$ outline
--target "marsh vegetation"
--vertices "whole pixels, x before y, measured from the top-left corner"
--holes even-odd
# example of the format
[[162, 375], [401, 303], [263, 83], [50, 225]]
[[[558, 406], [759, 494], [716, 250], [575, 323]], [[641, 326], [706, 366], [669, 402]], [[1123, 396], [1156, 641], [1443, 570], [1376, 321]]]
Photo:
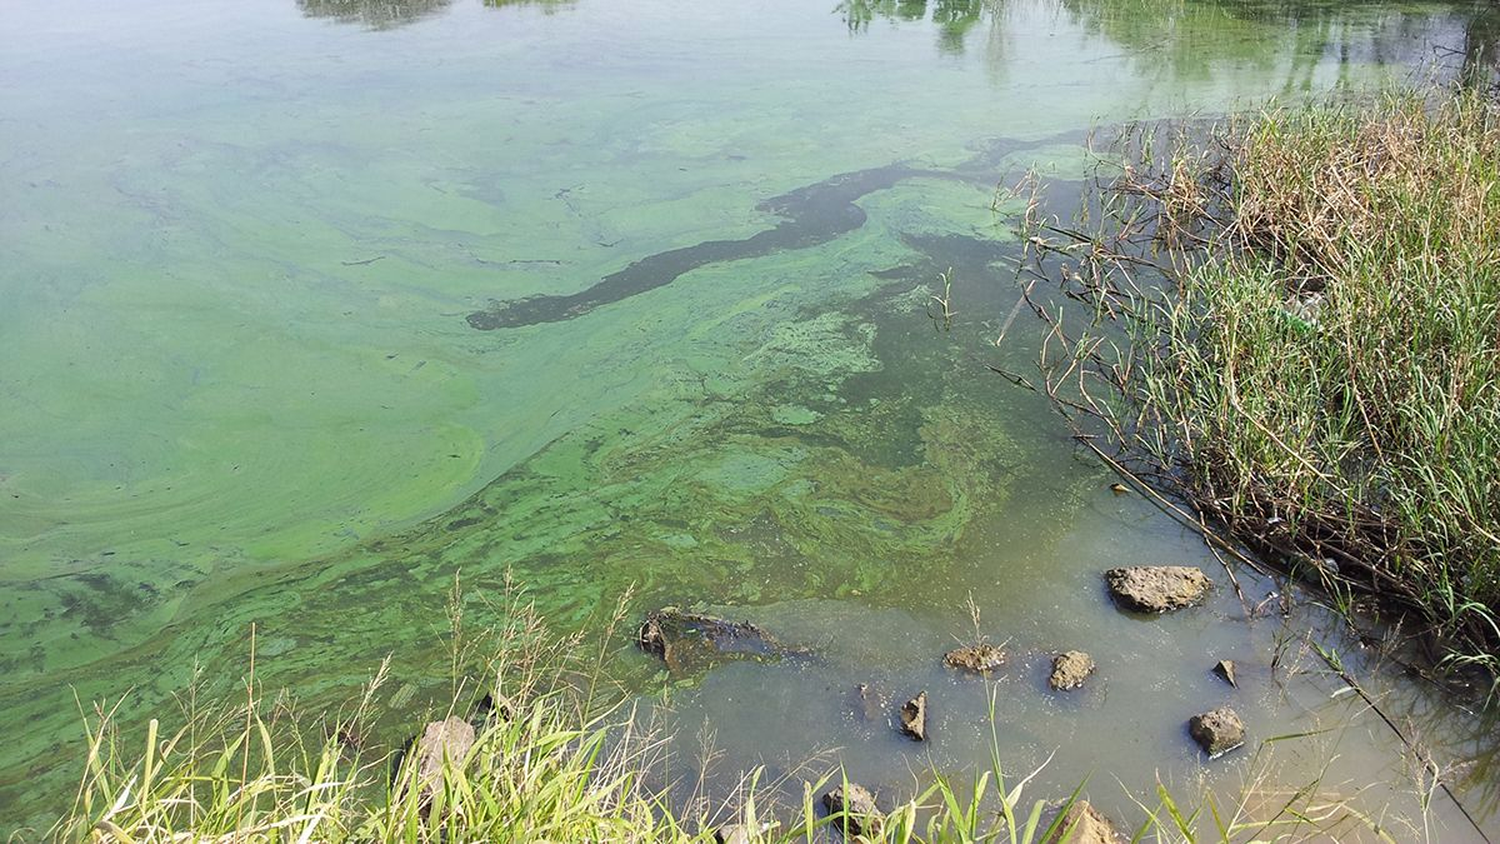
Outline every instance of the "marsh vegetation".
[[1401, 91], [1369, 100], [1309, 106], [1273, 106], [1216, 127], [1127, 131], [1115, 164], [1099, 183], [1092, 226], [1086, 231], [1036, 217], [1029, 222], [1041, 274], [1058, 282], [1070, 301], [1066, 307], [1033, 303], [1054, 329], [1043, 360], [1045, 389], [1076, 427], [1127, 475], [1179, 496], [1231, 554], [1243, 545], [1264, 560], [1322, 585], [1344, 609], [1397, 607], [1436, 637], [1449, 667], [1479, 666], [1500, 677], [1500, 339], [1500, 115], [1487, 95], [1467, 89], [1454, 93]]

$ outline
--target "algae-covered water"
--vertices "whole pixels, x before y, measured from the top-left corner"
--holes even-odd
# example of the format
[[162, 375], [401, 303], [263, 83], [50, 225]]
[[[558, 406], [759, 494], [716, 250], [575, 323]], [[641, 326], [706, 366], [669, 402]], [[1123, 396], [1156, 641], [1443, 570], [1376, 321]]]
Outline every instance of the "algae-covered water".
[[[1234, 794], [1248, 776], [1263, 803], [1315, 777], [1403, 840], [1418, 834], [1458, 841], [1477, 835], [1441, 790], [1423, 827], [1417, 766], [1389, 728], [1299, 648], [1276, 645], [1308, 629], [1340, 652], [1392, 715], [1453, 773], [1453, 790], [1484, 827], [1497, 830], [1489, 722], [1372, 654], [1315, 604], [1252, 617], [1228, 587], [1199, 610], [1143, 621], [1111, 609], [1098, 578], [1111, 564], [1201, 564], [1225, 587], [1223, 570], [1195, 538], [1138, 496], [1110, 493], [1111, 476], [1073, 445], [1043, 402], [987, 369], [1029, 367], [1041, 335], [1024, 310], [999, 337], [1017, 302], [1015, 205], [995, 188], [1036, 167], [1060, 209], [1078, 192], [1091, 127], [1223, 111], [1260, 100], [1358, 90], [1478, 57], [1496, 29], [1483, 7], [1456, 4], [1095, 0], [749, 0], [733, 3], [388, 0], [20, 2], [0, 32], [0, 677], [0, 830], [46, 822], [82, 765], [79, 702], [119, 699], [126, 720], [161, 711], [193, 681], [233, 690], [246, 668], [253, 624], [259, 683], [293, 689], [309, 708], [346, 698], [391, 654], [396, 719], [450, 695], [445, 606], [457, 574], [478, 618], [510, 574], [559, 628], [591, 627], [633, 586], [632, 614], [665, 603], [717, 605], [815, 649], [817, 660], [723, 665], [687, 682], [661, 674], [622, 637], [614, 660], [648, 698], [673, 685], [670, 720], [686, 741], [711, 728], [729, 771], [763, 763], [782, 770], [833, 748], [853, 774], [895, 798], [928, 766], [960, 772], [989, 759], [987, 687], [944, 672], [940, 653], [976, 632], [965, 602], [972, 596], [983, 636], [1011, 643], [1013, 667], [999, 679], [995, 725], [1006, 764], [1027, 771], [1055, 752], [1037, 787], [1066, 791], [1090, 773], [1093, 802], [1131, 822], [1156, 782]], [[1230, 701], [1247, 717], [1253, 742], [1298, 732], [1318, 735], [1278, 742], [1268, 776], [1251, 756], [1203, 762], [1182, 733], [1188, 715]], [[892, 706], [925, 687], [932, 699], [932, 741], [922, 748], [850, 713], [848, 692], [861, 682]], [[1047, 655], [1074, 646], [1093, 652], [1101, 671], [1085, 692], [1059, 697], [1041, 687]], [[952, 278], [952, 326], [930, 319], [941, 272]], [[1242, 665], [1237, 691], [1207, 672], [1222, 657]], [[1280, 587], [1240, 571], [1252, 603]]]

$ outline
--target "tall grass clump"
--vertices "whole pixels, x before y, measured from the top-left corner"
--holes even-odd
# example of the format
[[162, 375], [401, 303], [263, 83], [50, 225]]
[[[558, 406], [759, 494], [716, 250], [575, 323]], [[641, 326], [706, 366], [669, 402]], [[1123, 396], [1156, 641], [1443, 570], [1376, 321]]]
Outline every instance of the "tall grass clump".
[[[827, 814], [818, 795], [847, 780], [839, 770], [801, 782], [801, 800], [786, 798], [789, 782], [767, 783], [759, 770], [747, 773], [732, 794], [713, 800], [657, 784], [663, 743], [638, 729], [631, 711], [614, 709], [608, 717], [585, 719], [575, 700], [553, 692], [484, 720], [474, 746], [460, 757], [445, 759], [434, 777], [425, 779], [397, 753], [362, 751], [346, 733], [309, 742], [305, 727], [282, 701], [266, 706], [211, 707], [169, 734], [153, 719], [139, 742], [123, 741], [110, 712], [96, 711], [91, 719], [86, 769], [73, 809], [39, 840], [78, 842], [378, 842], [382, 844], [470, 841], [523, 842], [635, 842], [659, 844], [792, 844], [796, 842], [1059, 844], [1103, 840], [1096, 828], [1083, 827], [1083, 786], [1050, 800], [1022, 796], [1032, 777], [1007, 782], [996, 754], [993, 766], [968, 779], [927, 771], [925, 788], [875, 815]], [[1352, 836], [1371, 841], [1395, 841], [1382, 825], [1315, 780], [1296, 788], [1274, 784], [1270, 768], [1252, 763], [1244, 791], [1225, 803], [1205, 794], [1185, 804], [1164, 787], [1136, 799], [1143, 820], [1114, 839], [1163, 842], [1316, 841]]]
[[1214, 128], [1134, 129], [1122, 140], [1123, 163], [1099, 183], [1083, 225], [1028, 215], [1037, 272], [1060, 283], [1065, 300], [1031, 299], [1052, 328], [1044, 355], [1045, 388], [1094, 446], [1124, 470], [1168, 491], [1235, 541], [1333, 588], [1337, 594], [1375, 596], [1419, 615], [1447, 646], [1447, 660], [1500, 671], [1500, 284], [1500, 115], [1493, 101], [1475, 92], [1404, 92], [1355, 103], [1270, 108]]
[[[73, 807], [46, 835], [48, 840], [128, 842], [203, 841], [307, 842], [312, 841], [674, 841], [673, 817], [662, 812], [662, 794], [646, 787], [643, 777], [662, 745], [621, 709], [621, 696], [603, 691], [598, 659], [580, 636], [553, 637], [529, 605], [508, 591], [500, 626], [466, 631], [463, 599], [456, 581], [449, 611], [452, 689], [446, 705], [395, 729], [406, 735], [420, 731], [422, 721], [450, 718], [474, 727], [474, 742], [424, 771], [415, 741], [378, 741], [387, 696], [388, 662], [378, 668], [358, 699], [334, 714], [313, 716], [287, 695], [262, 696], [252, 667], [238, 698], [201, 695], [196, 681], [182, 698], [180, 708], [140, 726], [121, 724], [114, 709], [97, 706], [87, 715], [87, 755]], [[605, 626], [604, 638], [611, 636], [618, 616]]]

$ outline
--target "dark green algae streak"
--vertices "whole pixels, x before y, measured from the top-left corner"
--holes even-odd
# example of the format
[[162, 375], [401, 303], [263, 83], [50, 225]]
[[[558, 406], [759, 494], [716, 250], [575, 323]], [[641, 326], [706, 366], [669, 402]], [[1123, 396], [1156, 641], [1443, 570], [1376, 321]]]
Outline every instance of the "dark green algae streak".
[[856, 202], [872, 192], [890, 189], [901, 181], [921, 177], [966, 181], [986, 187], [994, 184], [994, 167], [1008, 155], [1054, 143], [1083, 142], [1086, 134], [1078, 131], [1032, 142], [992, 141], [970, 160], [951, 170], [923, 169], [902, 163], [840, 174], [760, 203], [756, 208], [785, 218], [777, 225], [741, 239], [706, 241], [690, 246], [660, 252], [634, 262], [581, 291], [566, 295], [539, 295], [511, 301], [492, 301], [487, 308], [471, 312], [466, 319], [471, 327], [484, 331], [571, 320], [598, 308], [670, 284], [680, 276], [704, 265], [762, 256], [789, 249], [802, 249], [823, 244], [864, 225], [868, 216]]
[[[954, 605], [963, 597], [937, 585], [976, 523], [994, 524], [1016, 484], [1045, 471], [997, 420], [1014, 396], [998, 390], [971, 356], [977, 323], [939, 332], [925, 313], [930, 283], [940, 269], [957, 265], [967, 273], [959, 291], [977, 305], [989, 298], [1015, 295], [1010, 273], [992, 263], [1013, 248], [998, 220], [993, 239], [918, 231], [902, 234], [907, 262], [865, 273], [867, 294], [833, 311], [796, 304], [801, 297], [769, 291], [791, 318], [774, 318], [752, 299], [750, 312], [727, 316], [759, 327], [742, 332], [741, 369], [753, 378], [731, 377], [690, 358], [658, 359], [655, 386], [641, 399], [563, 434], [449, 511], [402, 532], [366, 541], [327, 557], [226, 573], [196, 587], [185, 609], [153, 635], [104, 660], [8, 684], [0, 708], [35, 728], [12, 738], [0, 788], [0, 816], [54, 805], [73, 775], [83, 726], [74, 703], [124, 698], [118, 713], [125, 724], [172, 713], [172, 697], [195, 683], [202, 698], [237, 694], [256, 630], [256, 676], [263, 689], [290, 688], [309, 712], [332, 708], [353, 696], [385, 657], [392, 656], [394, 682], [387, 688], [386, 737], [397, 737], [424, 708], [445, 706], [451, 691], [444, 598], [458, 578], [478, 624], [493, 623], [497, 596], [513, 579], [561, 632], [595, 625], [633, 588], [636, 612], [666, 603], [745, 605], [805, 598], [854, 598], [874, 606]], [[70, 598], [95, 635], [110, 639], [111, 605], [133, 586], [107, 581], [88, 598]], [[826, 261], [828, 256], [777, 250], [762, 259], [769, 262]], [[639, 679], [654, 670], [643, 659], [625, 658], [615, 667]]]

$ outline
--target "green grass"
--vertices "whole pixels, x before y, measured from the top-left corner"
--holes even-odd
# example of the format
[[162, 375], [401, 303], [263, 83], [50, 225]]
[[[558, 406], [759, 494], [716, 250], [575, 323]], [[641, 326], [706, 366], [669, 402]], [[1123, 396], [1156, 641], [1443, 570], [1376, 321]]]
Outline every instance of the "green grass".
[[1180, 496], [1237, 541], [1312, 578], [1416, 612], [1447, 646], [1452, 662], [1482, 665], [1500, 677], [1500, 284], [1500, 118], [1494, 102], [1475, 92], [1401, 93], [1366, 102], [1266, 109], [1206, 134], [1136, 135], [1127, 164], [1103, 188], [1089, 233], [1032, 218], [1034, 242], [1050, 258], [1042, 271], [1089, 308], [1088, 319], [1063, 324], [1057, 307], [1038, 306], [1056, 328], [1045, 366], [1052, 395], [1081, 427], [1101, 423], [1122, 461], [1152, 483]]
[[[128, 842], [198, 841], [333, 842], [526, 841], [713, 842], [716, 831], [729, 822], [747, 825], [755, 842], [822, 841], [845, 820], [822, 813], [820, 795], [843, 779], [840, 770], [804, 782], [801, 803], [786, 802], [752, 770], [736, 793], [718, 803], [700, 797], [683, 804], [666, 790], [647, 787], [661, 742], [635, 732], [627, 711], [592, 719], [580, 718], [575, 702], [553, 692], [484, 724], [470, 753], [447, 761], [427, 798], [412, 765], [388, 781], [391, 759], [383, 753], [368, 757], [335, 738], [310, 745], [296, 722], [249, 707], [226, 710], [165, 735], [153, 719], [141, 745], [122, 744], [106, 713], [94, 722], [85, 776], [73, 811], [45, 836], [50, 840]], [[993, 768], [965, 781], [932, 772], [932, 784], [880, 816], [881, 831], [858, 839], [873, 842], [1064, 842], [1073, 838], [1062, 813], [1082, 796], [1083, 787], [1049, 801], [1024, 794], [1030, 778], [1008, 783], [996, 759]], [[1180, 807], [1164, 787], [1141, 806], [1143, 819], [1132, 838], [1157, 841], [1316, 840], [1332, 831], [1376, 828], [1342, 802], [1310, 788], [1286, 790], [1284, 802], [1221, 806], [1206, 798], [1193, 808]]]
[[[39, 838], [59, 841], [192, 842], [712, 842], [726, 824], [743, 824], [752, 842], [859, 840], [871, 842], [996, 842], [1000, 844], [1060, 844], [1073, 838], [1065, 813], [1084, 796], [1084, 784], [1065, 794], [1031, 794], [1034, 775], [1008, 780], [992, 729], [990, 767], [962, 777], [928, 769], [903, 800], [883, 796], [878, 833], [845, 836], [845, 822], [870, 826], [872, 819], [826, 815], [821, 795], [846, 780], [838, 768], [770, 782], [762, 770], [747, 771], [730, 793], [712, 795], [670, 777], [669, 744], [629, 707], [630, 698], [602, 681], [601, 667], [620, 640], [611, 624], [596, 643], [550, 636], [530, 607], [512, 599], [504, 607], [508, 619], [498, 631], [465, 632], [462, 613], [451, 612], [455, 701], [472, 701], [482, 688], [501, 703], [477, 721], [477, 739], [467, 754], [443, 760], [438, 773], [425, 780], [417, 767], [369, 739], [387, 676], [383, 665], [346, 710], [323, 718], [301, 711], [288, 695], [263, 696], [250, 671], [241, 700], [205, 702], [189, 689], [180, 710], [141, 725], [120, 724], [106, 707], [89, 712], [84, 770], [72, 809]], [[1292, 736], [1267, 740], [1246, 766], [1247, 782], [1237, 799], [1223, 803], [1204, 793], [1185, 806], [1166, 789], [1135, 797], [1140, 812], [1122, 838], [1157, 841], [1300, 841], [1361, 833], [1371, 840], [1389, 840], [1389, 835], [1315, 780], [1295, 789], [1276, 783], [1263, 759], [1269, 747]], [[990, 687], [991, 724], [1000, 698]], [[445, 715], [469, 713], [457, 704]]]

